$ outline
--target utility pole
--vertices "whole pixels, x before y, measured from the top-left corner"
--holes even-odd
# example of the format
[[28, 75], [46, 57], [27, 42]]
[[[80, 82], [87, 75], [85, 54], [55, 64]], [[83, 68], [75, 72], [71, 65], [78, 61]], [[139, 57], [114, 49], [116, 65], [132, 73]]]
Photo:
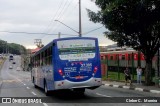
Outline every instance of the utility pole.
[[158, 48], [158, 53], [157, 64], [158, 74], [158, 78], [160, 75], [160, 61], [159, 63], [160, 58], [159, 54], [160, 48]]
[[82, 31], [81, 18], [81, 0], [79, 0], [79, 37], [82, 37]]
[[40, 39], [35, 39], [34, 44], [38, 45], [36, 46], [40, 48], [41, 48], [42, 44], [42, 40]]
[[58, 38], [60, 38], [61, 34], [61, 32], [58, 33]]

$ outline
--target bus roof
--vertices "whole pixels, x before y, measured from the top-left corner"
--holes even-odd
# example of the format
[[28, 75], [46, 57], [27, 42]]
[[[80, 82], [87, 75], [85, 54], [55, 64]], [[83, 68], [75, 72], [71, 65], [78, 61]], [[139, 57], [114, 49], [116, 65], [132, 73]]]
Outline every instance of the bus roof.
[[54, 43], [58, 41], [64, 40], [77, 39], [91, 39], [96, 40], [98, 38], [90, 37], [66, 37], [68, 38], [64, 38], [54, 39], [52, 42]]
[[55, 42], [63, 40], [76, 39], [90, 39], [97, 40], [97, 38], [91, 37], [69, 37], [65, 38], [61, 38], [52, 40], [52, 41], [40, 49], [40, 50], [33, 54], [33, 56], [34, 56], [40, 53], [45, 50], [52, 45], [54, 44], [52, 43], [57, 43]]

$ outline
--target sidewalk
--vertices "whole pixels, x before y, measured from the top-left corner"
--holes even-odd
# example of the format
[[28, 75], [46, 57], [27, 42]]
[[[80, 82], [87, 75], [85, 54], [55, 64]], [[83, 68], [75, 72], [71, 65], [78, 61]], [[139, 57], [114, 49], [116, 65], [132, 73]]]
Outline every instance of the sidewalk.
[[1, 61], [0, 68], [0, 87], [1, 89], [2, 81], [1, 74], [1, 70], [5, 61], [6, 60], [0, 60]]
[[102, 81], [102, 84], [105, 86], [113, 87], [117, 88], [121, 88], [133, 90], [145, 92], [149, 92], [153, 93], [160, 94], [160, 88], [156, 86], [146, 86], [143, 84], [132, 83], [131, 87], [128, 83], [126, 86], [124, 82], [110, 81]]

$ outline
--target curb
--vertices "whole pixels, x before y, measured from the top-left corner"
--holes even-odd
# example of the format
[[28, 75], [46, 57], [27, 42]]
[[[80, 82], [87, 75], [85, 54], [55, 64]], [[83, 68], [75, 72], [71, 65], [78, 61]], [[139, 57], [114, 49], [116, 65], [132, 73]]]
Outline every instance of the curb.
[[140, 88], [129, 86], [118, 85], [108, 84], [103, 84], [101, 85], [111, 87], [118, 88], [122, 88], [126, 89], [139, 91], [144, 92], [148, 92], [158, 94], [160, 94], [160, 91], [158, 90], [151, 90]]
[[1, 74], [1, 70], [5, 61], [7, 60], [5, 58], [0, 66], [0, 89], [2, 84]]

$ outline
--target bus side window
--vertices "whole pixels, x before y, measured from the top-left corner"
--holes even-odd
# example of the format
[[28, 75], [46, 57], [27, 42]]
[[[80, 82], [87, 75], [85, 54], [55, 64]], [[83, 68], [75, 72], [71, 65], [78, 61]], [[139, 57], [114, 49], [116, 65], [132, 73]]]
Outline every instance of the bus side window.
[[44, 53], [44, 64], [47, 65], [47, 50], [45, 50]]
[[52, 63], [52, 45], [50, 48], [50, 54], [49, 59], [50, 57], [49, 62], [50, 66]]
[[55, 43], [53, 43], [53, 46], [55, 46]]
[[46, 61], [47, 65], [51, 65], [52, 63], [52, 46], [50, 47], [46, 50], [47, 54], [46, 57]]
[[45, 65], [45, 50], [43, 53], [43, 59], [42, 62], [43, 60], [43, 65]]
[[46, 56], [47, 60], [47, 65], [49, 65], [49, 47], [47, 50], [47, 58]]
[[40, 53], [38, 56], [38, 68], [40, 65]]

